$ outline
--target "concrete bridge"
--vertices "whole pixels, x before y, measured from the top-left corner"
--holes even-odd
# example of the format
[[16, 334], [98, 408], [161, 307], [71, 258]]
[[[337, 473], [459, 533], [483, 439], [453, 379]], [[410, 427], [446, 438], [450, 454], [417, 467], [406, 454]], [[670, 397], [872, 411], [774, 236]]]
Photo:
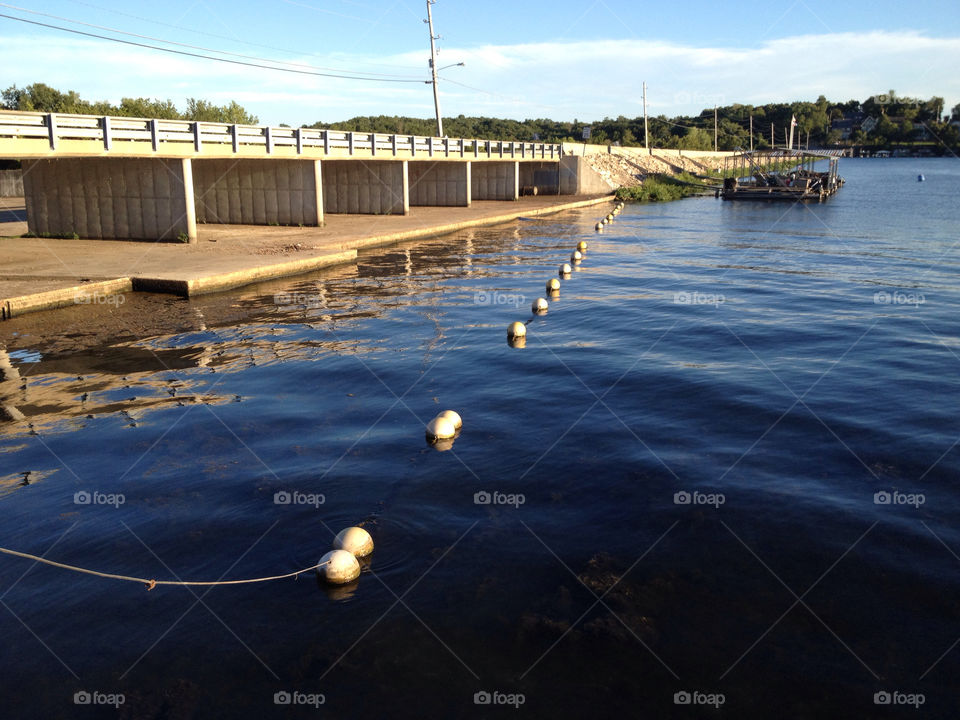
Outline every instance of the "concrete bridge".
[[589, 174], [580, 157], [565, 157], [559, 144], [342, 132], [328, 130], [59, 114], [0, 112], [0, 157], [21, 160], [29, 232], [41, 236], [77, 236], [91, 238], [197, 241], [197, 223], [322, 226], [325, 213], [408, 214], [414, 206], [469, 206], [473, 200], [516, 200], [524, 190], [550, 194], [607, 193], [610, 189]]

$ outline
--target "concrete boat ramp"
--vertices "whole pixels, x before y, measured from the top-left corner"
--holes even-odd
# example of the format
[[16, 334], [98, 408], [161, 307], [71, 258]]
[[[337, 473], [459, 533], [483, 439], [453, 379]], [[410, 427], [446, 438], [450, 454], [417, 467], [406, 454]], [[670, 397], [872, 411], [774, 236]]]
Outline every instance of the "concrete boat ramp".
[[170, 293], [186, 297], [227, 290], [269, 279], [291, 276], [355, 260], [358, 250], [385, 246], [412, 239], [434, 237], [471, 227], [515, 222], [522, 217], [537, 217], [572, 209], [611, 202], [611, 196], [539, 196], [510, 201], [474, 201], [470, 207], [419, 207], [408, 215], [327, 215], [323, 227], [296, 227], [198, 224], [198, 243], [185, 243], [21, 237], [27, 232], [24, 201], [16, 198], [0, 198], [0, 318], [6, 319], [30, 312], [84, 303], [109, 305], [109, 298], [133, 291]]

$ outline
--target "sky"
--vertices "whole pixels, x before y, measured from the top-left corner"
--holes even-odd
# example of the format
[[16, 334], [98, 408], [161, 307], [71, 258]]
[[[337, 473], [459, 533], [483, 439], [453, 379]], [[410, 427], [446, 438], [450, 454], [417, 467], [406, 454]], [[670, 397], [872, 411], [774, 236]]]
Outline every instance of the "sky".
[[[444, 116], [468, 115], [586, 121], [643, 115], [642, 83], [646, 82], [649, 114], [694, 114], [717, 105], [815, 100], [821, 94], [834, 101], [859, 100], [893, 89], [901, 96], [945, 97], [947, 110], [960, 102], [960, 3], [956, 0], [799, 0], [759, 1], [539, 0], [470, 2], [437, 0], [432, 9], [439, 49], [440, 105]], [[298, 125], [345, 120], [358, 115], [434, 116], [433, 93], [428, 81], [429, 35], [425, 1], [413, 0], [166, 0], [162, 3], [138, 3], [109, 0], [14, 0], [0, 3], [0, 15], [196, 54], [303, 71], [296, 73], [232, 64], [110, 41], [0, 17], [0, 88], [42, 82], [62, 90], [76, 90], [84, 99], [117, 102], [123, 97], [171, 98], [182, 110], [189, 96], [222, 104], [235, 100], [265, 123]], [[353, 76], [346, 79], [305, 73]]]

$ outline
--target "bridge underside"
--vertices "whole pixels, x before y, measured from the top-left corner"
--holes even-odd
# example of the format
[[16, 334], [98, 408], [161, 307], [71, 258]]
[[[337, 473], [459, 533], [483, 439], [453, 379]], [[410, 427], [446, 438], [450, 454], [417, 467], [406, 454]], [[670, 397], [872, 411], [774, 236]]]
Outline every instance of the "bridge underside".
[[376, 214], [408, 214], [412, 206], [469, 206], [473, 200], [511, 200], [523, 193], [560, 194], [564, 163], [560, 160], [483, 160], [355, 160], [186, 158], [182, 159], [97, 157], [23, 160], [23, 175], [29, 232], [41, 236], [78, 236], [88, 238], [196, 241], [196, 223], [321, 226], [325, 213]]

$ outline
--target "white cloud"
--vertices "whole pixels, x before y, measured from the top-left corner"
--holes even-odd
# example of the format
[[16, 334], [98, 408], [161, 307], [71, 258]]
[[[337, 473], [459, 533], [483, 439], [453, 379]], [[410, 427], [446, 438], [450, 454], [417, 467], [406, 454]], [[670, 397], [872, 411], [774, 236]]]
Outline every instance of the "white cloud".
[[[911, 31], [869, 31], [785, 37], [751, 46], [747, 37], [739, 47], [700, 47], [646, 40], [594, 40], [444, 48], [441, 65], [465, 61], [467, 66], [446, 69], [442, 76], [467, 87], [441, 81], [441, 103], [445, 115], [469, 114], [587, 120], [641, 113], [641, 81], [648, 83], [648, 105], [652, 114], [696, 113], [715, 104], [780, 102], [826, 96], [833, 100], [861, 99], [893, 87], [902, 95], [945, 95], [948, 108], [960, 101], [960, 80], [953, 70], [960, 65], [960, 38], [937, 38]], [[267, 123], [309, 123], [316, 120], [333, 121], [360, 114], [410, 114], [425, 117], [433, 115], [432, 96], [428, 84], [369, 83], [267, 71], [88, 40], [40, 35], [0, 38], [0, 64], [9, 83], [45, 82], [61, 89], [76, 89], [83, 97], [115, 101], [124, 96], [170, 97], [181, 106], [188, 95], [223, 102], [234, 98]], [[389, 56], [322, 54], [291, 60], [326, 67], [356, 68], [428, 78], [421, 50]]]

